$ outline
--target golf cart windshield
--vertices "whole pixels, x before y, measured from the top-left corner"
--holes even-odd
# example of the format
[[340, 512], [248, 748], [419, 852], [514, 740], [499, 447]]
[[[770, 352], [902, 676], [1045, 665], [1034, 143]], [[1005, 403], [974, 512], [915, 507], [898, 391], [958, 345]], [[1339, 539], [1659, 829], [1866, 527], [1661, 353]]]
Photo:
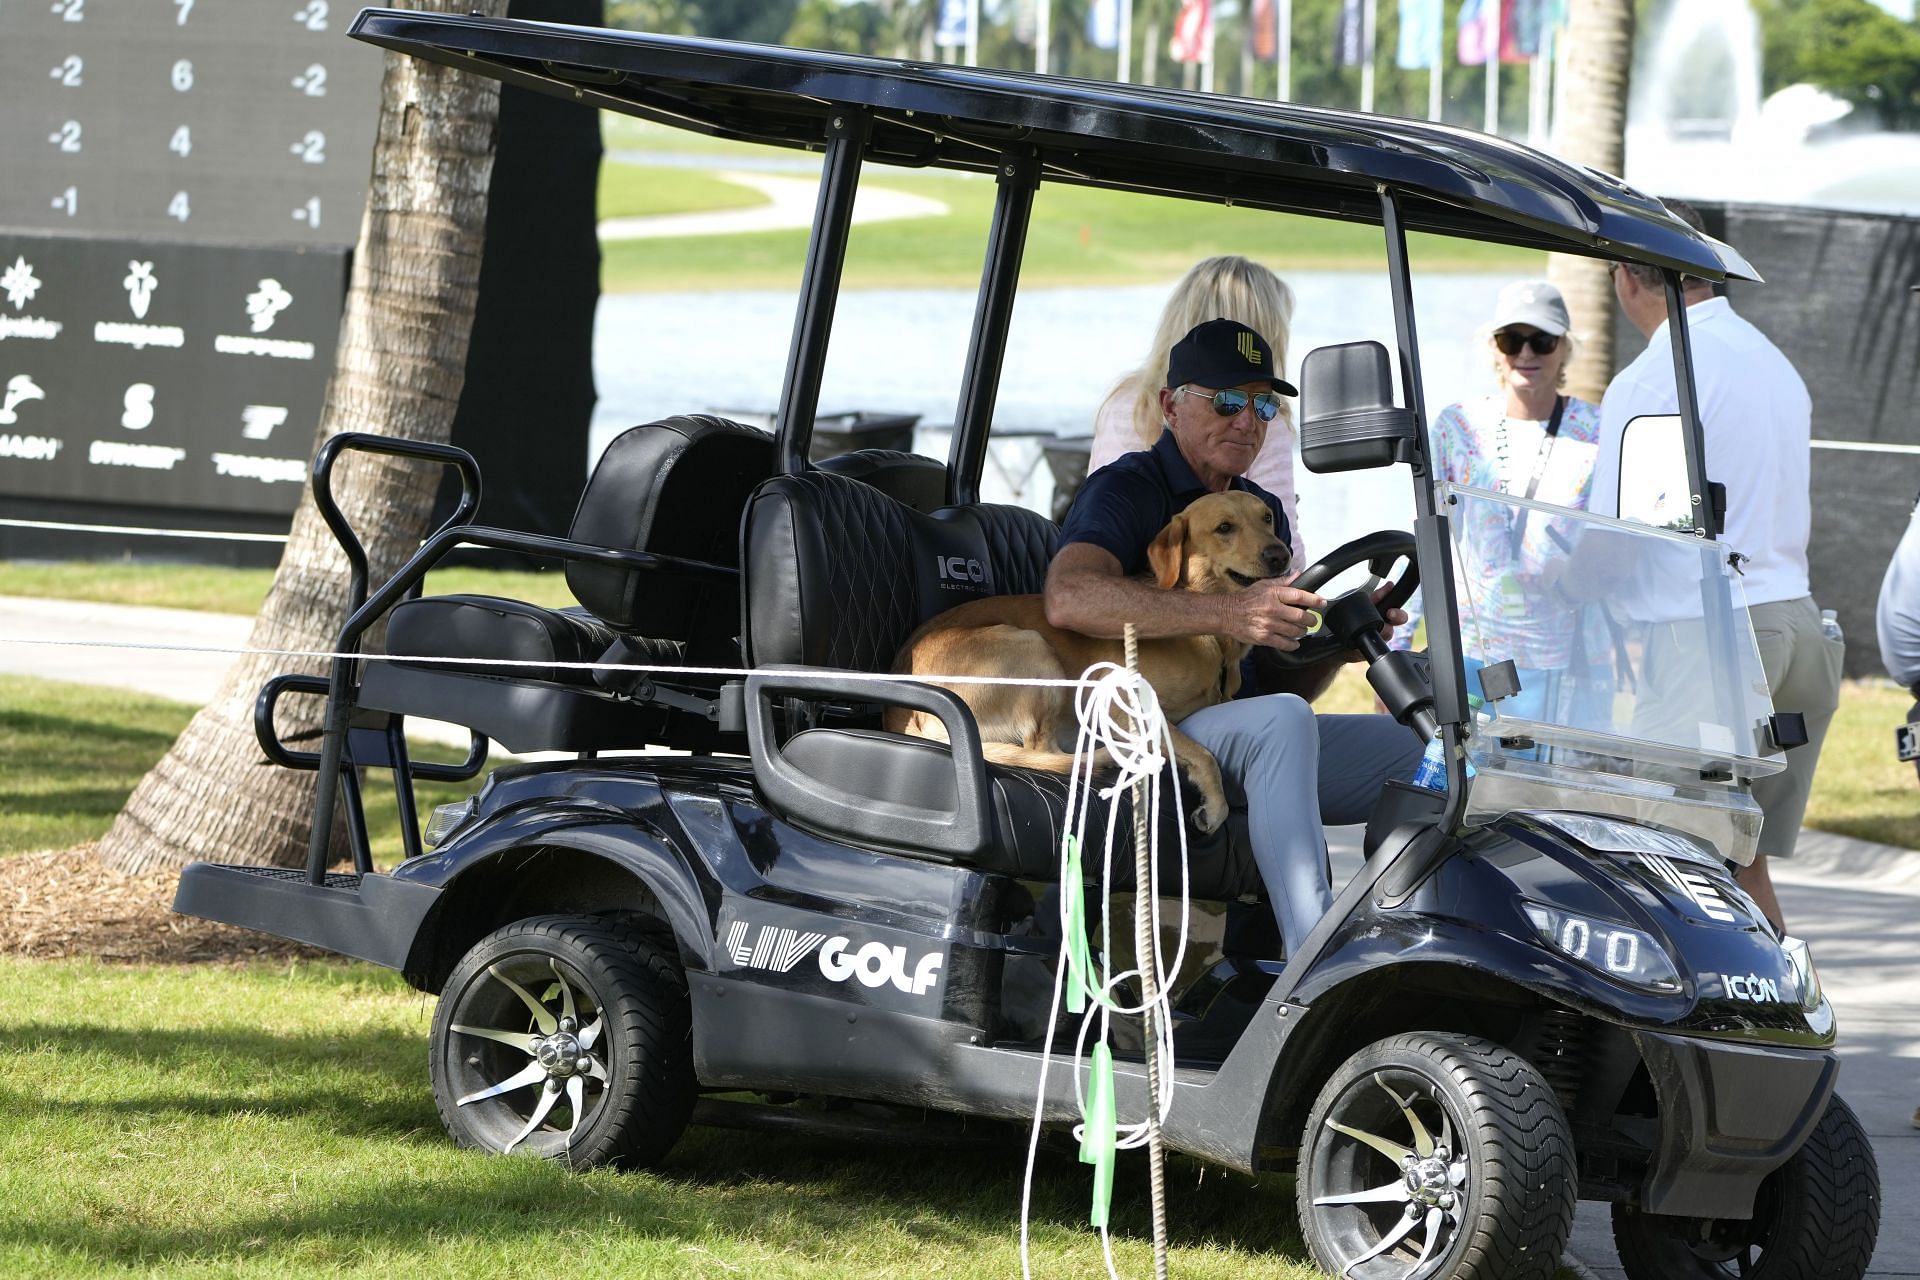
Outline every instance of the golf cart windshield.
[[1442, 485], [1441, 502], [1451, 519], [1453, 566], [1462, 657], [1472, 691], [1486, 695], [1470, 743], [1475, 770], [1467, 812], [1487, 816], [1520, 808], [1599, 808], [1687, 830], [1711, 839], [1728, 856], [1744, 859], [1758, 833], [1758, 813], [1740, 784], [1785, 767], [1770, 733], [1771, 701], [1740, 584], [1725, 545], [1692, 535], [1468, 487]]

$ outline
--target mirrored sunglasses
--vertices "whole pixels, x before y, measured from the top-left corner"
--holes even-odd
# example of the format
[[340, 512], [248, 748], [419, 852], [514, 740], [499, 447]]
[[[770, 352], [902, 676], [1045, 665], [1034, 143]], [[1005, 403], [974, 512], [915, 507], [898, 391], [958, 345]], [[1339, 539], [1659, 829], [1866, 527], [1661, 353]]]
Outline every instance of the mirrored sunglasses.
[[1524, 347], [1530, 347], [1535, 354], [1544, 355], [1557, 350], [1563, 336], [1538, 331], [1524, 335], [1511, 330], [1500, 330], [1492, 336], [1498, 349], [1507, 356], [1517, 356]]
[[1230, 418], [1245, 410], [1250, 401], [1257, 417], [1263, 422], [1272, 422], [1281, 408], [1281, 397], [1277, 392], [1265, 391], [1250, 395], [1239, 389], [1223, 389], [1210, 393], [1183, 385], [1175, 391], [1177, 395], [1190, 394], [1209, 399], [1217, 415]]

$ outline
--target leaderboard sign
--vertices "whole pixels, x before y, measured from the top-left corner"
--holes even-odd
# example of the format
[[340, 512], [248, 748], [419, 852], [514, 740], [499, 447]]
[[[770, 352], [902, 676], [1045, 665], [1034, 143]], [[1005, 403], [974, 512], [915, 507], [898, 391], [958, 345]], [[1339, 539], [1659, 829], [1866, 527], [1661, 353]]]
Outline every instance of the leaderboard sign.
[[70, 509], [76, 501], [283, 517], [296, 505], [329, 373], [346, 289], [348, 251], [359, 229], [378, 105], [382, 57], [342, 36], [353, 9], [327, 0], [7, 0], [0, 4], [0, 75], [9, 103], [0, 127], [0, 494]]
[[0, 491], [34, 498], [272, 513], [291, 512], [300, 493], [337, 333], [346, 265], [345, 254], [21, 236], [0, 232]]

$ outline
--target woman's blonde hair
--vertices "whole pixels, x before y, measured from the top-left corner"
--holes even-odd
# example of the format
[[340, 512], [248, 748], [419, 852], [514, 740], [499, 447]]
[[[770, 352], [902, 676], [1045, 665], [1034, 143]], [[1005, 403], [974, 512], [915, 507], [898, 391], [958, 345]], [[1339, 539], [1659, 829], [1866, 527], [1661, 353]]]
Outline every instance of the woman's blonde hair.
[[[1195, 326], [1212, 319], [1224, 318], [1248, 325], [1272, 347], [1275, 373], [1285, 377], [1287, 341], [1295, 297], [1289, 287], [1269, 269], [1237, 254], [1211, 257], [1194, 265], [1175, 287], [1164, 308], [1148, 355], [1141, 368], [1118, 384], [1108, 398], [1126, 393], [1131, 401], [1130, 421], [1143, 447], [1152, 447], [1163, 427], [1159, 391], [1164, 385], [1171, 348]], [[1277, 421], [1292, 429], [1292, 405], [1284, 398]]]

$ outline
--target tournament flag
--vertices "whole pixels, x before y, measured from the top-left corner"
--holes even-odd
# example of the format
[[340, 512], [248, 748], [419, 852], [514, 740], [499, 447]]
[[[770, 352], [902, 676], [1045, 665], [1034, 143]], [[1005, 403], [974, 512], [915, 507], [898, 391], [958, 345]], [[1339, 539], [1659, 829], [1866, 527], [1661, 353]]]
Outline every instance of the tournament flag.
[[1336, 65], [1346, 67], [1362, 66], [1367, 60], [1364, 14], [1362, 0], [1342, 0], [1334, 31], [1334, 60]]
[[1252, 0], [1249, 11], [1250, 45], [1254, 58], [1263, 62], [1274, 62], [1277, 56], [1277, 36], [1275, 10], [1275, 0]]
[[1499, 52], [1501, 61], [1508, 63], [1526, 63], [1539, 54], [1547, 16], [1542, 0], [1507, 0], [1502, 8]]
[[942, 0], [934, 42], [938, 46], [944, 48], [957, 48], [967, 45], [969, 33], [969, 0]]
[[1093, 0], [1088, 8], [1086, 20], [1086, 36], [1090, 45], [1103, 50], [1112, 50], [1118, 47], [1120, 40], [1120, 0]]
[[1463, 0], [1457, 20], [1457, 58], [1462, 66], [1481, 65], [1487, 63], [1492, 43], [1488, 38], [1485, 0]]
[[1441, 0], [1401, 0], [1399, 11], [1399, 28], [1396, 61], [1398, 67], [1405, 70], [1431, 69], [1438, 63], [1440, 55], [1440, 38], [1442, 27]]
[[1169, 44], [1169, 55], [1176, 61], [1184, 63], [1199, 63], [1205, 60], [1211, 40], [1212, 15], [1209, 0], [1184, 0], [1177, 16]]

